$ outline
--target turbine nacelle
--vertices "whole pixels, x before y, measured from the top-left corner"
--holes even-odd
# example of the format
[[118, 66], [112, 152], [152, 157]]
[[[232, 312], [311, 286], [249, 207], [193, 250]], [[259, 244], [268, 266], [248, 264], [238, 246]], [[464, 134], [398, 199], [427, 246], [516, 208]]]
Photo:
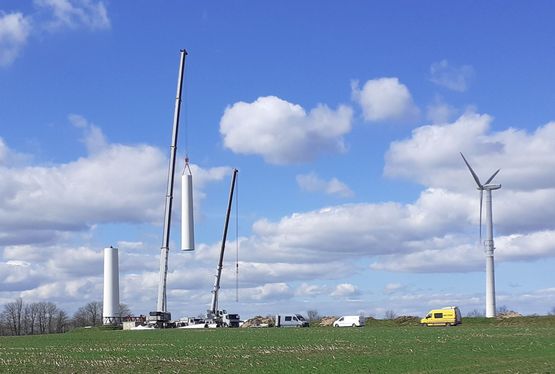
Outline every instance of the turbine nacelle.
[[496, 190], [501, 188], [501, 184], [486, 184], [482, 186], [483, 191], [484, 190]]

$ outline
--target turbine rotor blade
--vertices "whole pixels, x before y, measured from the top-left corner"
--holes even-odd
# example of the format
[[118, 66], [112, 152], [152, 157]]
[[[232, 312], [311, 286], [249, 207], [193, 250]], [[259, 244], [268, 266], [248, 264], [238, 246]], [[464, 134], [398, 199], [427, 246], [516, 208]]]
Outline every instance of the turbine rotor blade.
[[490, 183], [499, 172], [500, 170], [499, 168], [485, 183], [486, 185]]
[[483, 190], [480, 190], [480, 200], [479, 225], [479, 237], [480, 245], [482, 245], [483, 244], [482, 239], [482, 220], [483, 194]]
[[464, 161], [472, 175], [477, 184], [480, 189], [484, 188], [483, 187], [477, 175], [471, 167], [462, 153], [462, 152], [460, 153]]

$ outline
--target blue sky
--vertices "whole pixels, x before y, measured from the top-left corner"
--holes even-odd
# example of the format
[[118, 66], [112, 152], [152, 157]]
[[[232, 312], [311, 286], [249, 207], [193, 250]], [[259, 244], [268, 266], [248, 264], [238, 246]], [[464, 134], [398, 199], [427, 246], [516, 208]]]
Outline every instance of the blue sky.
[[553, 4], [547, 1], [429, 2], [266, 2], [120, 1], [74, 0], [7, 0], [0, 5], [0, 267], [2, 304], [20, 296], [29, 301], [51, 300], [70, 311], [90, 301], [102, 299], [102, 248], [111, 244], [120, 247], [121, 299], [139, 315], [155, 308], [167, 165], [180, 48], [187, 48], [178, 173], [182, 168], [186, 148], [193, 164], [197, 250], [193, 253], [179, 253], [180, 186], [177, 178], [167, 303], [174, 316], [201, 314], [209, 304], [232, 167], [239, 168], [239, 303], [235, 299], [235, 227], [231, 229], [224, 271], [221, 305], [244, 316], [314, 309], [325, 315], [363, 313], [381, 318], [386, 310], [420, 316], [435, 306], [459, 305], [464, 313], [484, 309], [484, 255], [478, 244], [478, 193], [458, 152], [463, 151], [482, 179], [501, 167], [497, 180], [504, 188], [494, 192], [497, 304], [527, 314], [543, 314], [555, 307], [555, 226], [555, 185], [553, 153], [555, 149], [555, 58]]

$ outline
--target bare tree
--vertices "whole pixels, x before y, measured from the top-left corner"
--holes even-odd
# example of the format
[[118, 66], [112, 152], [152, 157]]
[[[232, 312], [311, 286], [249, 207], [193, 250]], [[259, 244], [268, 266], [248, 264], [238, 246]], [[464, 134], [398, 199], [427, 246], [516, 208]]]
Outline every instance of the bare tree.
[[70, 326], [70, 321], [68, 316], [66, 312], [60, 309], [59, 309], [56, 314], [55, 319], [55, 332], [60, 333], [62, 333], [68, 331]]
[[396, 314], [393, 310], [387, 310], [385, 313], [385, 319], [391, 320], [395, 319], [397, 315]]
[[318, 311], [314, 310], [308, 310], [307, 313], [308, 321], [311, 322], [321, 319], [320, 318]]
[[132, 314], [132, 312], [128, 305], [123, 303], [120, 303], [119, 306], [119, 312], [118, 316], [121, 318], [122, 318], [133, 315]]
[[22, 330], [23, 315], [24, 305], [22, 298], [17, 298], [14, 302], [8, 303], [4, 305], [4, 309], [2, 313], [2, 316], [8, 328], [12, 335], [22, 335], [23, 331]]
[[485, 312], [483, 310], [475, 309], [467, 313], [467, 317], [483, 317], [485, 316]]
[[97, 326], [102, 324], [102, 303], [97, 301], [93, 301], [79, 308], [74, 315], [73, 320], [75, 327], [92, 326]]
[[35, 330], [37, 314], [37, 303], [32, 303], [24, 306], [23, 327], [24, 334], [29, 335], [35, 334]]

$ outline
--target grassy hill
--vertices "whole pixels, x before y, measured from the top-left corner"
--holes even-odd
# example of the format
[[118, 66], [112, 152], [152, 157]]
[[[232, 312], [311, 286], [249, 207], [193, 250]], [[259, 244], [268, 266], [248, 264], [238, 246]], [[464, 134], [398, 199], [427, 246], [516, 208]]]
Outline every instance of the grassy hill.
[[291, 328], [223, 329], [134, 331], [94, 329], [80, 329], [65, 334], [0, 338], [0, 372], [70, 373], [75, 372], [129, 373], [156, 372], [172, 373], [211, 372], [307, 372], [401, 372], [405, 373], [486, 372], [526, 372], [555, 373], [555, 317], [522, 317], [501, 320], [480, 318], [464, 318], [462, 326], [428, 328], [410, 324], [399, 324], [394, 321], [373, 321], [363, 328], [333, 328], [329, 327]]

